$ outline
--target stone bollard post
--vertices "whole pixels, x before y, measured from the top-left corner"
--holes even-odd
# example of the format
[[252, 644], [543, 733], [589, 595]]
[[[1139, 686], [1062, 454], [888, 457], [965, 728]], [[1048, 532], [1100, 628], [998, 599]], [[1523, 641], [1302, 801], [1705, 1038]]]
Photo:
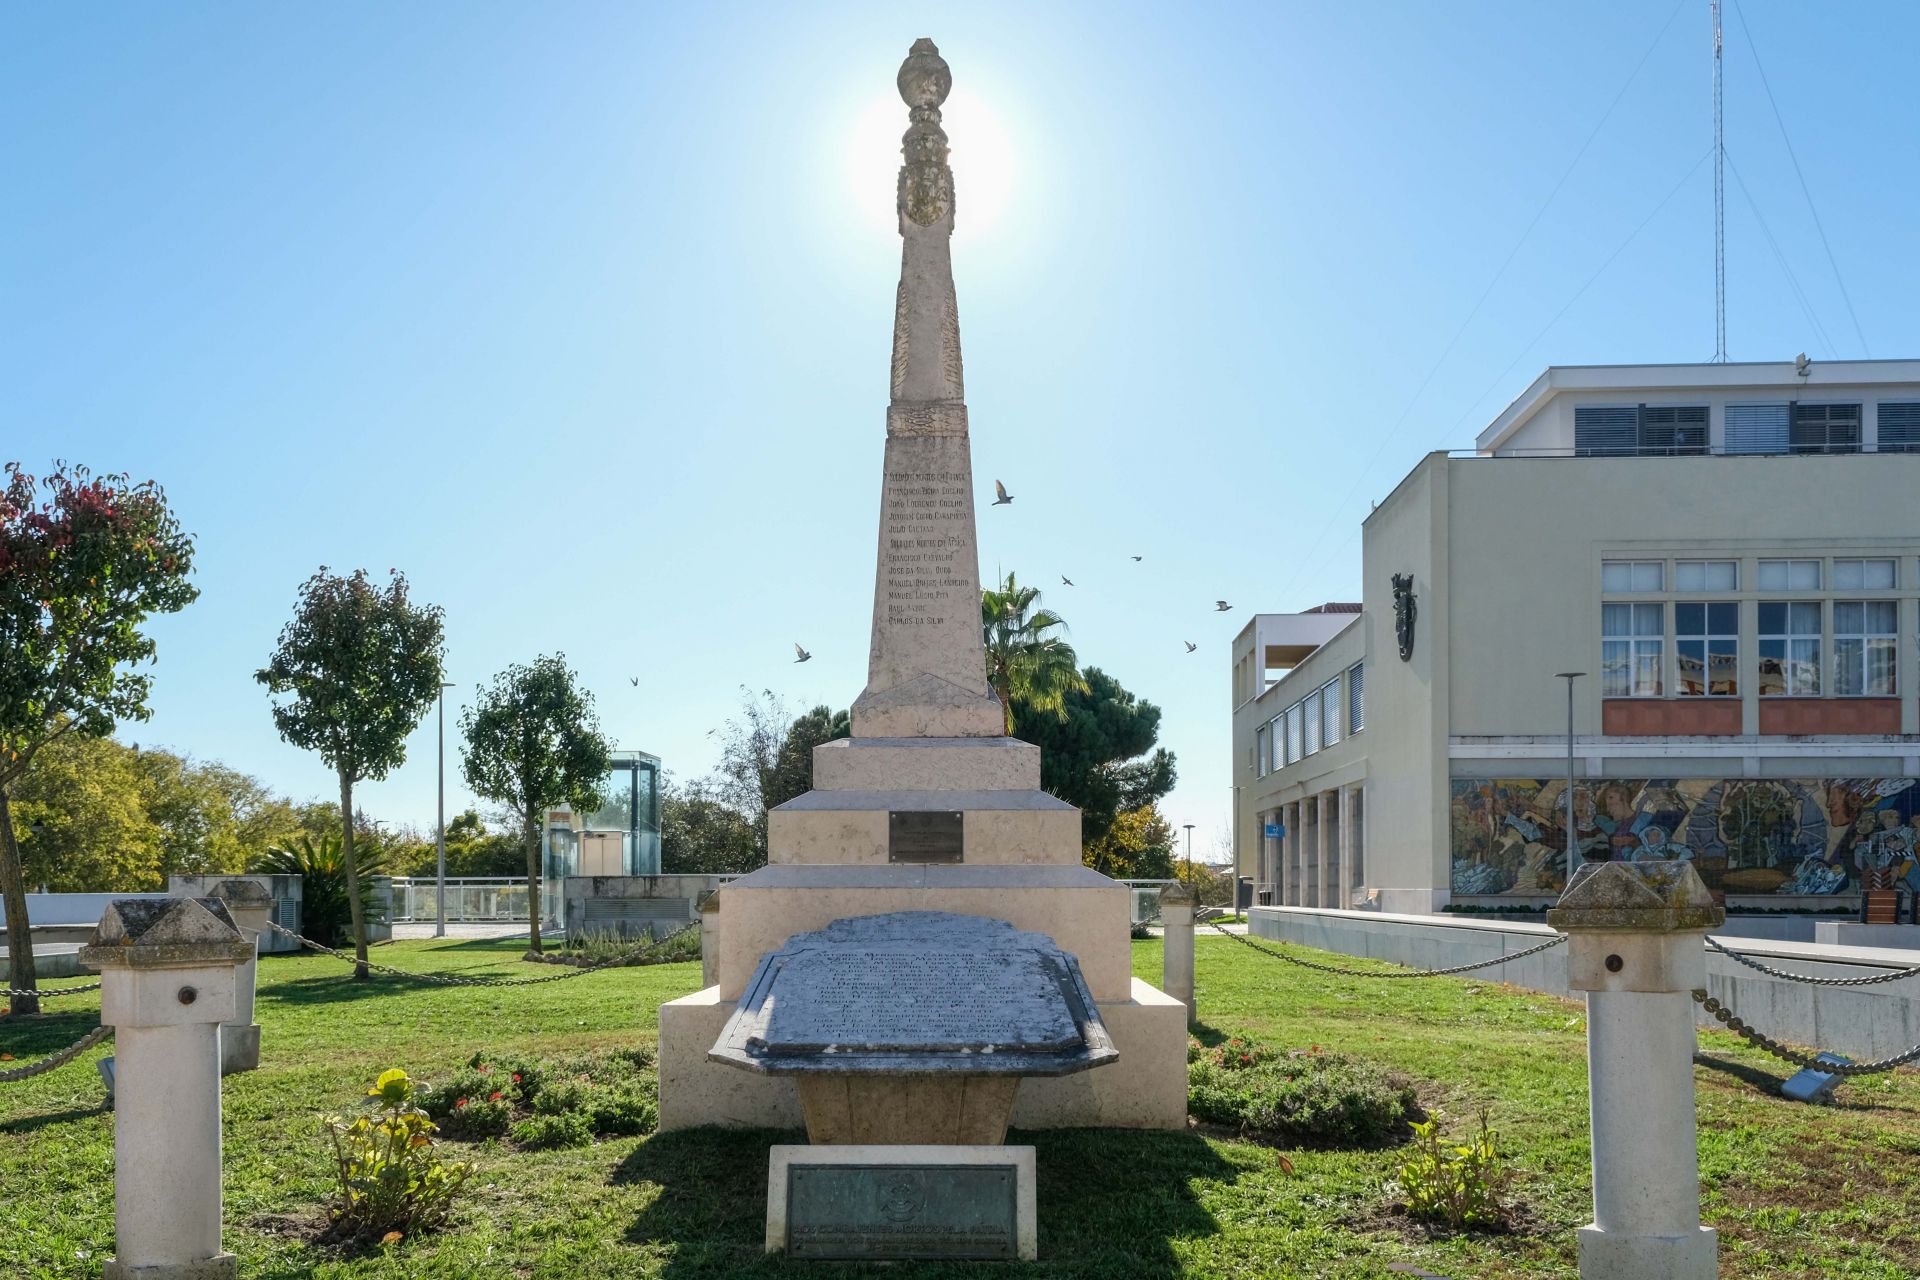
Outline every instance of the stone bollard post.
[[115, 1256], [104, 1263], [103, 1280], [230, 1280], [238, 1275], [234, 1255], [222, 1251], [221, 1078], [220, 1025], [236, 1015], [236, 969], [252, 957], [255, 945], [241, 936], [224, 901], [211, 898], [125, 899], [110, 904], [79, 960], [102, 974], [102, 1021], [116, 1031], [115, 1188]]
[[236, 972], [236, 1017], [221, 1026], [222, 1075], [257, 1069], [259, 1065], [261, 1029], [254, 1019], [260, 937], [266, 932], [274, 903], [265, 886], [254, 880], [237, 877], [218, 882], [211, 890], [211, 895], [224, 901], [236, 925], [246, 940], [254, 944], [254, 950]]
[[1707, 986], [1703, 936], [1726, 919], [1691, 864], [1683, 861], [1589, 863], [1577, 871], [1547, 923], [1569, 935], [1569, 986], [1588, 993], [1588, 1042], [1594, 1222], [1578, 1232], [1581, 1280], [1709, 1280], [1717, 1275], [1717, 1232], [1700, 1224], [1693, 1060], [1696, 1044], [1692, 991]]
[[1195, 897], [1185, 886], [1176, 884], [1163, 890], [1160, 898], [1163, 935], [1163, 991], [1186, 1005], [1189, 1024], [1196, 1020], [1195, 997]]
[[715, 986], [719, 979], [719, 933], [720, 889], [714, 889], [706, 894], [700, 901], [697, 908], [699, 912], [703, 987]]

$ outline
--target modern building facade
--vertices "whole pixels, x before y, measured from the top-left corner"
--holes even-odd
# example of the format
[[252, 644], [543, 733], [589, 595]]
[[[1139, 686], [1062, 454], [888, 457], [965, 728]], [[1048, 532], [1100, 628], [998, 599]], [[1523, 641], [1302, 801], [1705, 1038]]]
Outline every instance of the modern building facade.
[[1425, 911], [1451, 903], [1510, 906], [1557, 896], [1567, 874], [1568, 671], [1586, 673], [1573, 681], [1574, 858], [1686, 857], [1736, 906], [1826, 905], [1869, 884], [1920, 885], [1914, 849], [1920, 766], [1920, 361], [1550, 368], [1481, 433], [1473, 455], [1429, 454], [1364, 521], [1360, 612], [1255, 616], [1233, 646], [1236, 858], [1262, 902]]
[[661, 874], [660, 819], [660, 758], [640, 751], [616, 751], [603, 792], [604, 805], [592, 814], [582, 814], [562, 805], [547, 813], [543, 833], [545, 894], [551, 910], [558, 912], [558, 881], [571, 876], [648, 876]]

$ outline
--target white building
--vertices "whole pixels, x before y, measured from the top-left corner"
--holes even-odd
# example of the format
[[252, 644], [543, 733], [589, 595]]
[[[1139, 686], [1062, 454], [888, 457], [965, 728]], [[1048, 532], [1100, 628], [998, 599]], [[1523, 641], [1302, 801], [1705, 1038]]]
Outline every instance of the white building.
[[1575, 840], [1583, 857], [1687, 856], [1737, 906], [1829, 905], [1873, 877], [1920, 885], [1913, 847], [1920, 764], [1920, 445], [1920, 361], [1551, 367], [1481, 433], [1472, 456], [1428, 455], [1363, 522], [1361, 610], [1253, 617], [1232, 649], [1237, 868], [1269, 903], [1427, 911], [1450, 903], [1511, 906], [1555, 897], [1566, 876], [1567, 687], [1555, 674], [1574, 671]]

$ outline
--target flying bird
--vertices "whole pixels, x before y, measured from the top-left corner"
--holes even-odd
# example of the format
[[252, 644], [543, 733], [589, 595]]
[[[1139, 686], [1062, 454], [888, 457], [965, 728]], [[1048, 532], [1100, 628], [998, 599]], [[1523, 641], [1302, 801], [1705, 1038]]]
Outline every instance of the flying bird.
[[1232, 607], [1229, 602], [1222, 600], [1216, 600], [1216, 611], [1224, 612], [1229, 611]]
[[1062, 575], [1061, 580], [1064, 585], [1071, 586], [1075, 585], [1072, 580], [1064, 575]]
[[1138, 562], [1142, 561], [1143, 557], [1140, 555], [1132, 555], [1131, 558], [1133, 561]]
[[994, 483], [997, 496], [995, 502], [991, 505], [998, 505], [1011, 504], [1014, 499], [1007, 491], [1003, 483], [997, 479]]
[[639, 679], [636, 677], [630, 677], [630, 683], [633, 687], [637, 687], [639, 683]]
[[1183, 641], [1184, 644], [1188, 653], [1192, 653], [1197, 649], [1197, 645], [1190, 641]]
[[799, 644], [795, 643], [794, 647], [796, 654], [795, 663], [803, 663], [809, 661], [813, 655]]

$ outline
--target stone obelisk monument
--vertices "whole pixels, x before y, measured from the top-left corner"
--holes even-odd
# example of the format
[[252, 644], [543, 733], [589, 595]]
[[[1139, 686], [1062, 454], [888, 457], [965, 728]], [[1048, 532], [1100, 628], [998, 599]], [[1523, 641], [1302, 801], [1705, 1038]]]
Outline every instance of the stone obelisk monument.
[[[1185, 1128], [1186, 1006], [1131, 975], [1128, 889], [1082, 864], [1080, 812], [1040, 788], [1040, 748], [1005, 735], [1004, 713], [986, 683], [972, 477], [950, 241], [955, 215], [954, 183], [940, 113], [952, 76], [931, 40], [915, 42], [896, 79], [909, 115], [897, 192], [903, 257], [896, 301], [868, 684], [852, 706], [853, 736], [815, 749], [813, 790], [769, 812], [769, 864], [723, 888], [718, 896], [713, 985], [660, 1008], [661, 1126], [666, 1129], [706, 1124], [798, 1127], [804, 1113], [793, 1077], [738, 1069], [744, 1061], [797, 1029], [797, 1005], [757, 1023], [755, 974], [786, 947], [845, 947], [825, 967], [854, 973], [841, 986], [881, 994], [837, 1013], [806, 1009], [804, 1039], [843, 1046], [871, 1040], [883, 1004], [908, 991], [927, 1014], [903, 1039], [937, 1042], [948, 1027], [989, 1025], [1019, 1004], [1018, 994], [972, 976], [977, 966], [941, 961], [937, 914], [982, 917], [1046, 939], [1073, 960], [1113, 1048], [1097, 1069], [1024, 1080], [1011, 1107], [1015, 1128], [1094, 1126]], [[856, 1143], [898, 1143], [935, 1101], [907, 1070], [900, 1087], [845, 1118]], [[923, 954], [911, 954], [914, 928], [926, 933]]]
[[986, 684], [970, 453], [956, 296], [949, 244], [954, 224], [954, 185], [940, 109], [951, 88], [951, 73], [931, 40], [920, 39], [901, 68], [896, 83], [911, 112], [898, 182], [898, 223], [903, 242], [901, 276], [896, 297], [881, 514], [868, 686], [852, 706], [854, 733], [861, 737], [1001, 737], [1005, 730], [1002, 710]]

